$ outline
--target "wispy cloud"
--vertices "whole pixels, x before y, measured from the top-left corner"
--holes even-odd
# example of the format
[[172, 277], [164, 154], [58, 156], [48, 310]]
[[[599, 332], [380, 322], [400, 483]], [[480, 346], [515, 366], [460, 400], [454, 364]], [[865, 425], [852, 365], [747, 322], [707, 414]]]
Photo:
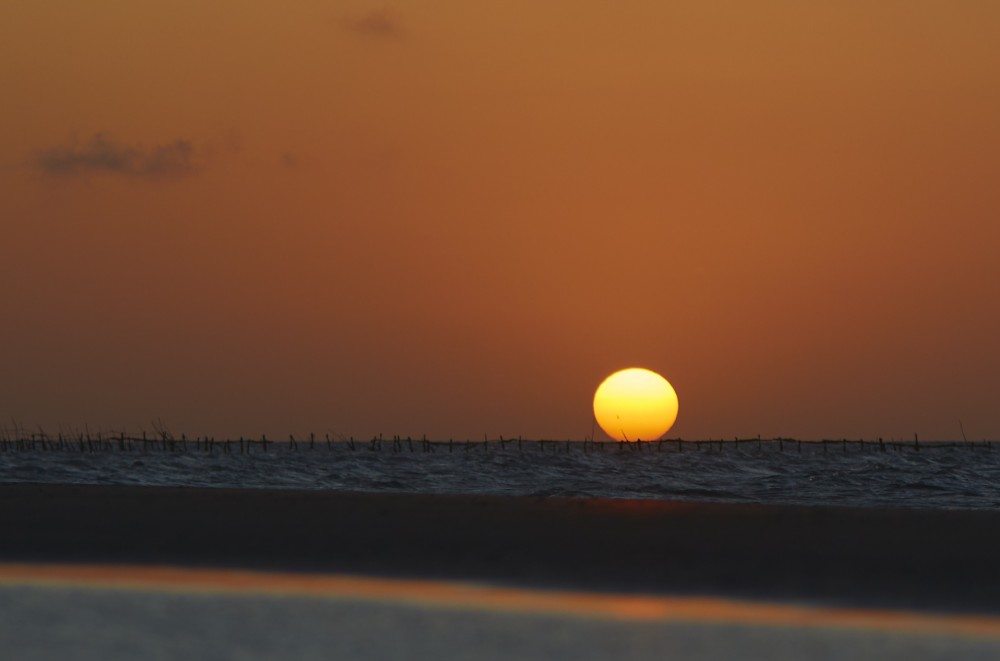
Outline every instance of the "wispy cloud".
[[35, 161], [35, 165], [46, 174], [64, 176], [100, 172], [150, 178], [168, 178], [194, 173], [197, 169], [193, 145], [190, 141], [181, 139], [148, 148], [117, 143], [104, 133], [97, 133], [87, 142], [66, 147], [53, 147], [40, 152]]
[[360, 35], [374, 38], [395, 39], [403, 36], [402, 26], [390, 8], [383, 8], [360, 15], [344, 17], [340, 24], [347, 30]]

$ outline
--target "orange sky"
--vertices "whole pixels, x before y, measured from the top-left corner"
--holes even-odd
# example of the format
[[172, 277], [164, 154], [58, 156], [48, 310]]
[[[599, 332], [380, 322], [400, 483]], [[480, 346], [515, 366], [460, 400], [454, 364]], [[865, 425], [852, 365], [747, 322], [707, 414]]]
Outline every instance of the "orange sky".
[[1000, 279], [1000, 4], [985, 1], [685, 2], [456, 2], [188, 2], [13, 0], [0, 9], [0, 230], [3, 235], [0, 415], [28, 426], [148, 429], [153, 418], [190, 435], [305, 434], [581, 438], [591, 433], [591, 396], [604, 375], [637, 364], [663, 373], [677, 389], [681, 413], [670, 436], [959, 437], [960, 418], [970, 438], [1000, 438], [1000, 302], [995, 292]]

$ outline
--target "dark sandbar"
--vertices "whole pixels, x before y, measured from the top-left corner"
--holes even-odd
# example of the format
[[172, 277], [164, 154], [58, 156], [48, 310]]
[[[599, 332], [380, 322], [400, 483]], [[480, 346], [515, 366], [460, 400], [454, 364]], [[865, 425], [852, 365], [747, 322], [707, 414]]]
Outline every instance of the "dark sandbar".
[[673, 594], [697, 594], [756, 599], [809, 601], [834, 605], [1000, 613], [1000, 512], [724, 505], [643, 501], [340, 493], [314, 491], [27, 485], [0, 485], [0, 561], [21, 562], [148, 564], [367, 574], [381, 576], [470, 580], [566, 589]]

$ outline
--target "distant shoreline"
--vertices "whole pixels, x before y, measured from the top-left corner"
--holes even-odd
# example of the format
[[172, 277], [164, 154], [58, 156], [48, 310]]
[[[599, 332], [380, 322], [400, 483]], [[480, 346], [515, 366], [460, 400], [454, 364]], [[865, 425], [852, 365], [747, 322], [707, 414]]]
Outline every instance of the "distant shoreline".
[[993, 441], [920, 440], [916, 434], [912, 440], [882, 439], [811, 439], [749, 437], [745, 438], [689, 440], [679, 438], [666, 438], [655, 440], [617, 440], [567, 439], [562, 440], [485, 437], [480, 440], [440, 440], [395, 436], [391, 438], [375, 437], [365, 440], [309, 436], [305, 438], [272, 439], [264, 435], [258, 438], [229, 438], [218, 440], [213, 437], [193, 437], [168, 435], [132, 435], [124, 433], [64, 434], [51, 435], [42, 432], [15, 436], [0, 432], [0, 453], [29, 451], [76, 452], [84, 453], [103, 452], [179, 451], [241, 453], [267, 452], [269, 448], [309, 451], [338, 449], [422, 453], [468, 451], [554, 452], [575, 450], [585, 452], [634, 451], [692, 451], [747, 447], [776, 449], [782, 452], [820, 449], [824, 452], [898, 452], [958, 448], [973, 451], [993, 451]]

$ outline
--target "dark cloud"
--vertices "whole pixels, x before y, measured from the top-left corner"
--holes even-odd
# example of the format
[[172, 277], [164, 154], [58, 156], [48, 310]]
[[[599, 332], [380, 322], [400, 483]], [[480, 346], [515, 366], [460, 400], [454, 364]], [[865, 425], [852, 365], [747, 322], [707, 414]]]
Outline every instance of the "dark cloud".
[[53, 175], [72, 175], [93, 172], [103, 172], [151, 178], [164, 178], [180, 176], [194, 172], [196, 168], [193, 145], [190, 141], [181, 139], [149, 148], [119, 144], [103, 133], [97, 133], [88, 142], [68, 147], [56, 147], [41, 152], [36, 159], [36, 166], [45, 173]]
[[364, 15], [345, 17], [341, 23], [346, 29], [357, 34], [378, 38], [398, 38], [402, 36], [402, 28], [390, 9], [386, 8], [378, 10], [374, 10]]

